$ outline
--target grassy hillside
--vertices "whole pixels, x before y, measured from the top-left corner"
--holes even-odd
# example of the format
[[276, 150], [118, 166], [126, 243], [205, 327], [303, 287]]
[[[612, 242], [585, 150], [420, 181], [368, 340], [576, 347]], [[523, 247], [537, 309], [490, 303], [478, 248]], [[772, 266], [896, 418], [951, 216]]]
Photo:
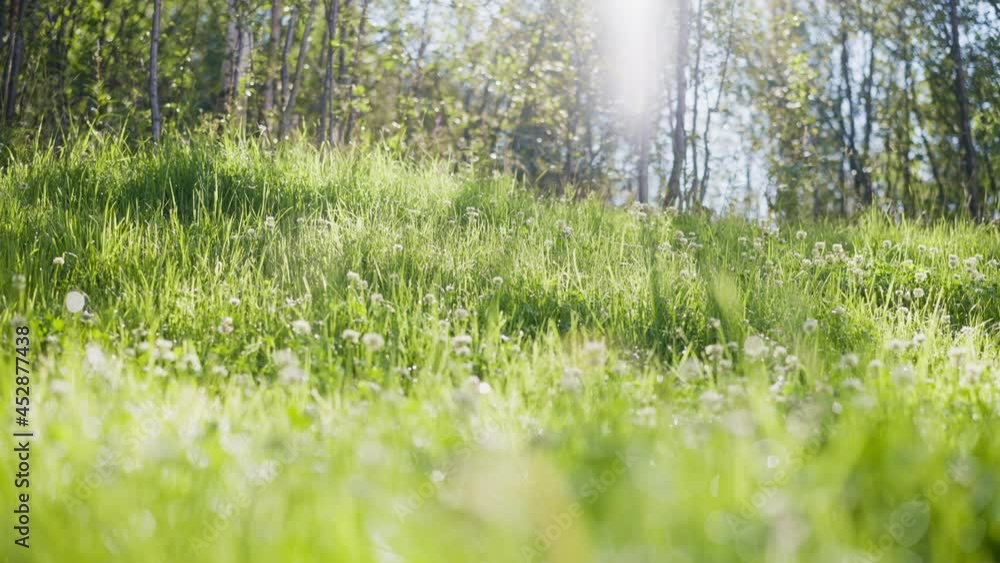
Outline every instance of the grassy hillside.
[[[0, 556], [35, 562], [558, 561], [991, 561], [1000, 558], [1000, 399], [998, 351], [1000, 237], [995, 226], [892, 224], [874, 214], [856, 225], [770, 225], [538, 199], [508, 179], [479, 179], [451, 174], [448, 166], [411, 166], [380, 155], [334, 156], [295, 146], [273, 154], [251, 144], [216, 141], [172, 142], [157, 154], [92, 140], [57, 156], [38, 150], [12, 153], [0, 177], [0, 322], [30, 327], [32, 548], [26, 551], [5, 540]], [[14, 448], [15, 334], [5, 329], [0, 353], [3, 451]], [[0, 483], [6, 531], [16, 490], [6, 477]]]

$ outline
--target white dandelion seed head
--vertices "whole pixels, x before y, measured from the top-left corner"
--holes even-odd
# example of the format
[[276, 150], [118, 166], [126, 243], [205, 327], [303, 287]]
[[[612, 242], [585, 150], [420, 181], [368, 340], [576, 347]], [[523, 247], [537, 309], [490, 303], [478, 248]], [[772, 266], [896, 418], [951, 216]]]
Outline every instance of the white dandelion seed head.
[[65, 264], [65, 260], [63, 256], [56, 256], [55, 258], [54, 256], [52, 263], [57, 266], [61, 266]]
[[819, 324], [817, 320], [813, 318], [809, 318], [803, 323], [802, 330], [807, 334], [811, 334], [817, 331]]
[[361, 340], [363, 345], [371, 352], [375, 352], [383, 348], [385, 344], [385, 340], [383, 336], [374, 332], [369, 332], [364, 334]]
[[341, 337], [342, 339], [351, 343], [357, 343], [361, 336], [359, 332], [351, 329], [346, 329], [342, 332]]
[[86, 296], [78, 291], [74, 290], [67, 293], [65, 297], [64, 304], [67, 310], [71, 313], [78, 313], [82, 311], [86, 304]]
[[301, 319], [297, 319], [291, 323], [291, 328], [294, 333], [300, 335], [305, 335], [311, 333], [311, 325], [308, 320]]
[[803, 230], [798, 230], [795, 235], [797, 240], [801, 241], [807, 238], [807, 232]]

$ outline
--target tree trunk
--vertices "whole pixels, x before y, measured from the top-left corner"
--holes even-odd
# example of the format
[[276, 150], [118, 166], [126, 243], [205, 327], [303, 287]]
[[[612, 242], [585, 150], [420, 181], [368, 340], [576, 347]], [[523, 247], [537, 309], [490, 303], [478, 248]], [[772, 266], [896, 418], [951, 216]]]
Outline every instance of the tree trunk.
[[982, 219], [983, 215], [982, 199], [976, 169], [976, 156], [972, 133], [970, 105], [966, 82], [966, 75], [960, 41], [960, 26], [958, 8], [958, 0], [949, 0], [950, 46], [950, 56], [955, 72], [954, 92], [958, 106], [958, 117], [960, 132], [959, 141], [962, 152], [962, 170], [964, 186], [968, 195], [968, 206], [970, 214], [976, 220]]
[[702, 50], [704, 42], [704, 0], [699, 0], [696, 16], [697, 41], [695, 43], [695, 62], [692, 71], [692, 91], [693, 97], [692, 102], [692, 129], [693, 133], [690, 137], [692, 179], [690, 191], [686, 198], [688, 209], [693, 209], [695, 201], [701, 190], [699, 181], [700, 175], [698, 156], [697, 138], [698, 116], [700, 103], [701, 79], [701, 68]]
[[875, 57], [876, 37], [873, 24], [870, 38], [871, 42], [866, 73], [863, 82], [863, 99], [865, 122], [862, 143], [862, 151], [860, 164], [864, 171], [863, 194], [863, 201], [866, 206], [871, 206], [874, 201], [874, 192], [869, 168], [871, 160], [871, 141], [874, 119], [873, 90], [875, 66]]
[[667, 193], [662, 202], [665, 207], [679, 201], [682, 195], [680, 185], [687, 145], [686, 138], [685, 123], [686, 69], [688, 62], [688, 26], [689, 0], [679, 0], [678, 19], [678, 32], [677, 37], [675, 78], [677, 95], [672, 141], [673, 149], [673, 162], [667, 185]]
[[279, 112], [278, 120], [280, 130], [280, 124], [289, 95], [290, 89], [290, 67], [289, 60], [298, 20], [299, 11], [298, 6], [293, 7], [288, 27], [288, 31], [285, 35], [284, 44], [282, 51], [281, 73], [281, 82]]
[[337, 32], [340, 4], [339, 0], [328, 0], [326, 7], [326, 41], [324, 45], [324, 62], [325, 68], [323, 96], [321, 102], [320, 128], [319, 133], [320, 142], [327, 142], [331, 144], [335, 143], [335, 125], [334, 96], [335, 81], [334, 72], [334, 45]]
[[649, 202], [649, 179], [650, 147], [651, 143], [650, 134], [651, 127], [647, 119], [643, 119], [640, 128], [639, 138], [640, 154], [638, 169], [638, 201], [645, 204]]
[[245, 113], [244, 79], [249, 65], [252, 46], [252, 38], [247, 27], [247, 20], [249, 9], [248, 0], [230, 0], [225, 45], [225, 54], [222, 65], [222, 78], [223, 86], [220, 98], [220, 105], [223, 112], [230, 115], [234, 115], [241, 121]]
[[150, 51], [150, 65], [149, 88], [152, 128], [152, 137], [153, 143], [159, 143], [161, 132], [161, 118], [158, 91], [158, 56], [160, 33], [160, 24], [162, 4], [162, 0], [153, 0], [153, 5], [154, 9], [153, 14]]
[[16, 118], [19, 89], [19, 81], [24, 55], [24, 28], [28, 13], [31, 7], [27, 0], [10, 0], [9, 15], [7, 19], [8, 37], [8, 56], [4, 69], [2, 94], [3, 98], [3, 115], [5, 123], [13, 123]]
[[348, 116], [344, 131], [343, 140], [344, 144], [349, 144], [353, 130], [354, 124], [357, 117], [357, 113], [354, 107], [354, 86], [357, 79], [357, 68], [360, 57], [362, 51], [366, 25], [368, 16], [369, 0], [364, 0], [362, 4], [362, 8], [356, 34], [354, 53], [352, 57], [351, 66], [346, 90], [348, 111]]
[[727, 35], [724, 57], [720, 73], [720, 80], [714, 105], [708, 109], [703, 137], [704, 163], [698, 198], [699, 205], [703, 205], [707, 194], [707, 189], [711, 171], [710, 164], [711, 155], [710, 144], [711, 123], [713, 115], [720, 111], [722, 97], [725, 91], [726, 79], [733, 47], [733, 37], [735, 25], [735, 16], [736, 0], [731, 0], [730, 4]]
[[[312, 0], [310, 6], [306, 21], [303, 35], [300, 44], [296, 64], [295, 72], [291, 82], [290, 89], [287, 100], [283, 109], [279, 131], [279, 137], [283, 138], [288, 129], [292, 111], [294, 111], [295, 102], [300, 88], [302, 73], [308, 48], [317, 2], [317, 0]], [[294, 32], [291, 29], [289, 33]]]
[[[857, 138], [856, 121], [854, 117], [856, 115], [851, 77], [847, 27], [846, 22], [842, 22], [842, 28], [840, 33], [841, 61], [841, 70], [843, 90], [842, 99], [847, 101], [849, 124], [841, 126], [842, 132], [846, 137], [844, 150], [847, 154], [856, 194], [861, 197], [862, 201], [867, 207], [871, 202], [868, 198], [871, 193], [869, 177], [858, 151], [856, 140]], [[838, 108], [838, 114], [841, 120], [844, 120], [842, 108]]]
[[278, 86], [278, 76], [280, 69], [281, 37], [282, 28], [281, 23], [283, 7], [282, 0], [272, 0], [271, 6], [269, 48], [266, 83], [265, 88], [263, 106], [264, 121], [266, 122], [275, 106], [275, 96]]

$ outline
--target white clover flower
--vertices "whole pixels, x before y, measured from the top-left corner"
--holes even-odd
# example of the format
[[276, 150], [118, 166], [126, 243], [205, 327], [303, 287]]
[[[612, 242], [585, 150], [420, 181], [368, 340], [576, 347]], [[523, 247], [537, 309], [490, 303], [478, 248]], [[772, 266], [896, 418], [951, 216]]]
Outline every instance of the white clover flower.
[[905, 387], [912, 385], [916, 376], [916, 369], [910, 364], [901, 364], [894, 367], [891, 371], [890, 375], [893, 383], [898, 386]]
[[188, 352], [181, 357], [177, 363], [178, 369], [185, 370], [190, 370], [196, 372], [201, 372], [202, 366], [196, 353], [192, 352]]
[[720, 344], [712, 344], [705, 347], [705, 354], [708, 359], [713, 362], [717, 362], [723, 359], [725, 351], [725, 347]]
[[795, 235], [797, 240], [801, 241], [807, 238], [807, 232], [803, 230], [798, 230]]
[[566, 367], [564, 370], [560, 385], [563, 390], [570, 391], [577, 391], [583, 386], [582, 378], [583, 372], [579, 368], [571, 367]]
[[700, 379], [704, 374], [704, 368], [702, 363], [695, 357], [688, 357], [681, 362], [677, 368], [677, 376], [684, 381], [690, 381]]
[[297, 319], [291, 323], [291, 328], [294, 334], [302, 335], [309, 334], [311, 331], [311, 326], [308, 320], [301, 319]]
[[817, 320], [812, 318], [809, 318], [803, 323], [802, 330], [807, 334], [815, 333], [819, 325]]
[[852, 369], [857, 367], [860, 363], [860, 359], [858, 355], [854, 353], [847, 353], [841, 357], [841, 358], [837, 366], [841, 369]]
[[361, 336], [359, 332], [351, 329], [346, 329], [341, 333], [341, 338], [351, 343], [357, 343]]
[[891, 352], [895, 354], [900, 354], [906, 351], [908, 347], [909, 343], [907, 341], [900, 339], [894, 339], [889, 340], [885, 347]]
[[949, 357], [953, 362], [958, 363], [962, 359], [968, 354], [968, 350], [965, 348], [956, 346], [949, 349], [947, 353]]
[[582, 348], [582, 354], [585, 358], [589, 366], [594, 367], [599, 366], [604, 364], [606, 360], [606, 348], [603, 341], [587, 341]]
[[376, 352], [385, 346], [385, 340], [379, 333], [369, 332], [362, 337], [362, 343], [370, 352]]
[[761, 357], [767, 353], [768, 349], [767, 345], [762, 337], [756, 335], [752, 335], [745, 340], [744, 345], [744, 351], [749, 358], [754, 359]]
[[706, 407], [710, 409], [714, 409], [720, 405], [724, 401], [724, 397], [719, 393], [713, 390], [708, 390], [701, 394], [699, 397], [700, 402]]
[[451, 343], [453, 348], [466, 347], [472, 345], [473, 339], [470, 335], [464, 334], [460, 334], [462, 335], [457, 335], [452, 338]]

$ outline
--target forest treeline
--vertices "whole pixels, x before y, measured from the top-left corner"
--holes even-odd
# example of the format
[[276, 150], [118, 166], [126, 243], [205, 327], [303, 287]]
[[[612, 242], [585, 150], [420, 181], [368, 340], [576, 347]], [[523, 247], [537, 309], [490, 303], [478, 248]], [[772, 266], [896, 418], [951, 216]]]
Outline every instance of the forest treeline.
[[762, 205], [788, 218], [853, 215], [872, 206], [903, 216], [967, 216], [986, 221], [997, 217], [1000, 167], [1000, 0], [282, 0], [0, 0], [1, 141], [26, 138], [62, 144], [73, 131], [88, 130], [157, 141], [165, 129], [180, 134], [202, 128], [239, 132], [277, 143], [300, 138], [333, 147], [379, 145], [406, 154], [448, 158], [458, 165], [512, 172], [556, 195], [613, 194], [622, 189], [639, 201], [687, 209], [729, 207], [740, 212], [759, 212]]

